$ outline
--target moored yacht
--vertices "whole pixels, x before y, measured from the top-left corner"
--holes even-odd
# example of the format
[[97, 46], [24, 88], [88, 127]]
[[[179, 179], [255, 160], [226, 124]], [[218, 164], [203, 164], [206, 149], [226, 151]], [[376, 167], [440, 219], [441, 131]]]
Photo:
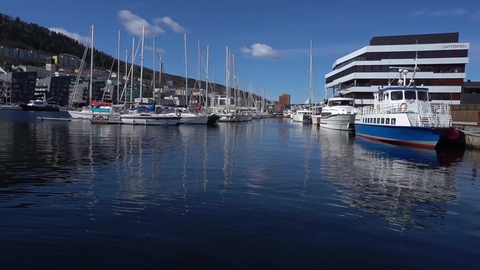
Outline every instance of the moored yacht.
[[355, 125], [355, 117], [357, 110], [354, 106], [355, 98], [336, 97], [332, 97], [334, 98], [329, 98], [325, 107], [323, 107], [321, 114], [321, 120], [319, 124], [321, 128], [325, 128], [329, 129], [345, 131], [354, 131]]
[[59, 106], [56, 104], [51, 104], [44, 100], [32, 100], [27, 104], [20, 104], [20, 107], [25, 111], [60, 111], [60, 106]]

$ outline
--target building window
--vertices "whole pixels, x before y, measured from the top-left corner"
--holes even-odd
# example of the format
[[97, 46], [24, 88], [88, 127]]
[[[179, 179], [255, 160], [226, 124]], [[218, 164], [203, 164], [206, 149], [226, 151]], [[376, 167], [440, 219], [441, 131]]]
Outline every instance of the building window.
[[394, 125], [396, 125], [396, 118], [392, 118], [391, 120], [391, 124]]

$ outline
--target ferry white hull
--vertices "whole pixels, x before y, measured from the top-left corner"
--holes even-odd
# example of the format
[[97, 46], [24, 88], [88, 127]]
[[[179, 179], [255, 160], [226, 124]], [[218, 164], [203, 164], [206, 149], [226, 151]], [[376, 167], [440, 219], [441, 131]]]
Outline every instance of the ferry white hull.
[[354, 131], [355, 129], [355, 114], [333, 114], [331, 115], [322, 117], [320, 124], [320, 127], [323, 128], [335, 130], [346, 131]]

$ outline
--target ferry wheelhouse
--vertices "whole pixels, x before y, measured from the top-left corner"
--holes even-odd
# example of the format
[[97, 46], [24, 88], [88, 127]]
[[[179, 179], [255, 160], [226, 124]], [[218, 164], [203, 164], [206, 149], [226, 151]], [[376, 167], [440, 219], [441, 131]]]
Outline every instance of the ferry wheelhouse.
[[[416, 68], [397, 68], [399, 73], [397, 86], [379, 87], [378, 91], [374, 94], [374, 105], [359, 109], [355, 121], [355, 127], [357, 135], [368, 139], [409, 146], [416, 147], [433, 149], [439, 146], [458, 145], [464, 145], [464, 137], [459, 131], [452, 127], [452, 118], [449, 104], [442, 103], [430, 103], [428, 95], [428, 88], [413, 86], [413, 77], [418, 69]], [[414, 71], [412, 78], [407, 86], [406, 77], [409, 71]]]

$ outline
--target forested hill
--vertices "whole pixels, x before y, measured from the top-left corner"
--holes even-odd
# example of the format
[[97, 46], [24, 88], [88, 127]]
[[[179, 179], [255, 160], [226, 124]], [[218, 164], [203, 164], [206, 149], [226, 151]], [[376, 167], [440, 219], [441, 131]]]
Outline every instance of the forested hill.
[[[32, 50], [50, 55], [54, 55], [66, 53], [82, 57], [86, 47], [77, 41], [62, 34], [50, 31], [49, 29], [34, 23], [28, 23], [23, 21], [18, 17], [14, 18], [8, 15], [0, 14], [0, 46], [18, 48]], [[105, 70], [110, 68], [114, 62], [113, 72], [117, 70], [117, 63], [116, 58], [109, 55], [101, 51], [95, 50], [94, 55], [96, 68]], [[168, 74], [163, 74], [162, 78], [162, 82], [173, 81], [173, 87], [183, 87], [185, 84], [185, 77]], [[153, 75], [152, 69], [144, 68], [144, 79], [152, 79]], [[194, 87], [195, 79], [189, 79], [188, 87]], [[220, 85], [216, 85], [216, 91], [224, 91], [224, 86]], [[121, 60], [120, 69], [123, 75], [125, 63]], [[136, 66], [135, 74], [140, 74], [140, 67]], [[90, 59], [90, 50], [89, 50], [86, 59]], [[205, 88], [205, 82], [202, 82], [202, 88]], [[116, 41], [112, 41], [112, 44], [116, 44]]]

